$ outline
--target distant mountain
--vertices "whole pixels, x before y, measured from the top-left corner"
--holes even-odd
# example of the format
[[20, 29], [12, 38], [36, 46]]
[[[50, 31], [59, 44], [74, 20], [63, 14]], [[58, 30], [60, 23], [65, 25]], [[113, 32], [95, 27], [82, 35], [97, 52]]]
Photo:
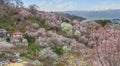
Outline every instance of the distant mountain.
[[63, 12], [65, 13], [78, 16], [83, 17], [89, 19], [117, 19], [115, 18], [119, 19], [120, 17], [120, 9], [114, 9], [116, 10], [111, 10], [97, 11], [67, 11]]
[[76, 19], [80, 21], [83, 20], [87, 19], [85, 18], [83, 18], [83, 17], [70, 14], [67, 14], [66, 12], [66, 14], [62, 12], [53, 12], [53, 14], [55, 14], [57, 16], [61, 17], [63, 20], [64, 22], [64, 19], [68, 18], [72, 20]]

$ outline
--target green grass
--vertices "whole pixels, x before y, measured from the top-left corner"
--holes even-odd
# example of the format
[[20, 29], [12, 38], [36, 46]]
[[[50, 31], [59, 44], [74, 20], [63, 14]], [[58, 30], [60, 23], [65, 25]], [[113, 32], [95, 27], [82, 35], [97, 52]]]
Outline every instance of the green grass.
[[13, 19], [9, 19], [3, 20], [5, 19], [0, 18], [0, 28], [5, 29], [12, 32], [17, 31], [17, 29], [15, 25], [13, 25], [13, 21], [14, 23]]
[[29, 43], [27, 48], [28, 52], [28, 54], [35, 56], [37, 56], [39, 54], [40, 48], [38, 45], [37, 43], [36, 45], [35, 38], [30, 37], [27, 35], [25, 35], [25, 37], [28, 41], [28, 43]]
[[25, 61], [31, 61], [29, 62], [34, 61], [32, 59], [28, 58], [25, 54], [21, 54], [20, 57], [22, 59]]

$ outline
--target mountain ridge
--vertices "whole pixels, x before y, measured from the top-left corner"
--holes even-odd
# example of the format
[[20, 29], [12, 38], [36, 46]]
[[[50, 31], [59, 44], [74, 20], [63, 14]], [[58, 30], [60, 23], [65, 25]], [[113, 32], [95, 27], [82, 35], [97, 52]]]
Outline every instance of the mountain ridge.
[[107, 10], [95, 11], [67, 11], [63, 12], [65, 13], [78, 16], [83, 17], [89, 19], [117, 19], [115, 18], [119, 19], [120, 17], [119, 13], [120, 15], [120, 9], [109, 9], [111, 10]]

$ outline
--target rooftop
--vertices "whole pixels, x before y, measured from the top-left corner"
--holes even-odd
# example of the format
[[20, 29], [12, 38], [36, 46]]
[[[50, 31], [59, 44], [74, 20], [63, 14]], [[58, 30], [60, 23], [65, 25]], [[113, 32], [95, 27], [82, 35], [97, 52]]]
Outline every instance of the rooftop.
[[8, 31], [4, 29], [0, 29], [0, 32], [6, 32]]

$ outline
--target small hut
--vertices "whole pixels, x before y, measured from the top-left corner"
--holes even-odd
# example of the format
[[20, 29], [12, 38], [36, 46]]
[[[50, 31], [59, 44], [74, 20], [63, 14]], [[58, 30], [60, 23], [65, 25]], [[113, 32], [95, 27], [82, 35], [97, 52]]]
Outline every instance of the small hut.
[[22, 45], [20, 44], [24, 45], [27, 45], [28, 44], [27, 39], [26, 40], [23, 36], [24, 33], [20, 32], [16, 32], [11, 35], [11, 39], [10, 42], [14, 44], [17, 44]]
[[19, 32], [16, 32], [12, 34], [11, 38], [14, 39], [22, 39], [23, 37], [23, 33]]

